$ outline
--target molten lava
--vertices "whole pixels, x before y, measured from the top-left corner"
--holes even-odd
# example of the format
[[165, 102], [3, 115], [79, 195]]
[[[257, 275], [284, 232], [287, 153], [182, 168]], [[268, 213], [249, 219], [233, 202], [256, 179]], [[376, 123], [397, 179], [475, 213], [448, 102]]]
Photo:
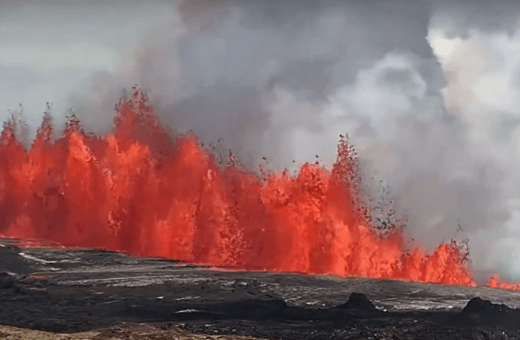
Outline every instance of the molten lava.
[[129, 100], [121, 100], [116, 117], [114, 131], [103, 138], [84, 134], [76, 119], [71, 119], [60, 138], [53, 140], [50, 118], [47, 114], [29, 151], [17, 140], [13, 120], [5, 124], [0, 141], [0, 234], [5, 237], [44, 240], [74, 247], [92, 247], [125, 252], [136, 255], [167, 257], [195, 263], [235, 269], [277, 271], [395, 279], [474, 286], [475, 282], [467, 270], [466, 251], [455, 242], [441, 244], [429, 255], [419, 247], [407, 251], [404, 233], [398, 227], [384, 236], [372, 227], [356, 196], [356, 160], [346, 140], [340, 139], [337, 160], [331, 171], [313, 163], [304, 164], [295, 175], [285, 171], [259, 176], [234, 164], [222, 168], [211, 153], [202, 148], [192, 135], [170, 136], [147, 103], [145, 95], [137, 89]]

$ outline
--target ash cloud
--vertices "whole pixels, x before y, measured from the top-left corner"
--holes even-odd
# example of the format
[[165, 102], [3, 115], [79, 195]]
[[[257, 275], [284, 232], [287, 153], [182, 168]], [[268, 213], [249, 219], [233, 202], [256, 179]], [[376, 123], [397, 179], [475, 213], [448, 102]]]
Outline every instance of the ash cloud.
[[[379, 195], [379, 180], [391, 189], [388, 199], [395, 199], [398, 211], [409, 216], [408, 230], [414, 239], [429, 249], [453, 237], [469, 239], [474, 272], [482, 280], [494, 269], [506, 279], [520, 279], [520, 256], [516, 250], [520, 244], [520, 201], [516, 196], [520, 190], [518, 153], [520, 112], [516, 109], [519, 71], [510, 48], [518, 38], [517, 14], [520, 8], [516, 2], [431, 1], [233, 1], [185, 0], [174, 3], [153, 2], [167, 14], [157, 17], [156, 22], [143, 24], [132, 50], [120, 42], [121, 64], [116, 71], [97, 72], [85, 86], [70, 96], [69, 101], [87, 128], [96, 132], [106, 132], [111, 126], [113, 107], [124, 88], [136, 83], [149, 92], [163, 122], [179, 132], [192, 130], [205, 142], [214, 142], [223, 137], [222, 146], [233, 150], [246, 165], [255, 166], [266, 156], [270, 167], [294, 167], [318, 156], [328, 166], [334, 161], [338, 135], [348, 133], [359, 152], [367, 177], [374, 177], [373, 195]], [[450, 56], [440, 56], [440, 43], [457, 45]], [[138, 22], [142, 11], [126, 12]], [[465, 232], [457, 233], [459, 223]]]

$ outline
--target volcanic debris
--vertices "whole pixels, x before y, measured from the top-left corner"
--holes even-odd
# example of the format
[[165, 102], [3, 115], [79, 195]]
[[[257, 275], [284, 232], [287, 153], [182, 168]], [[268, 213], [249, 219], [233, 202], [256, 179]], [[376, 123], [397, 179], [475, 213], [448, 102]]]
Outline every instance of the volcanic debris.
[[463, 309], [455, 320], [457, 325], [465, 327], [473, 327], [482, 328], [487, 327], [498, 328], [508, 330], [516, 330], [520, 328], [520, 309], [514, 309], [502, 304], [494, 304], [489, 301], [476, 297], [471, 299]]

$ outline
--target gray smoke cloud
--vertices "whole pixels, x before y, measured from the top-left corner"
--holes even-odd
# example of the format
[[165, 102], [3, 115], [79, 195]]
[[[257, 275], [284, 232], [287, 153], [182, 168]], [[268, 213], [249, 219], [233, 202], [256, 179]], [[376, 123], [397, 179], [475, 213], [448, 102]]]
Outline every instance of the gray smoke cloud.
[[[333, 163], [339, 134], [348, 133], [359, 152], [367, 177], [374, 177], [373, 195], [380, 191], [379, 182], [391, 189], [388, 199], [395, 199], [398, 212], [409, 216], [407, 230], [416, 241], [430, 250], [436, 245], [453, 237], [469, 239], [474, 271], [480, 281], [496, 270], [506, 279], [520, 280], [520, 210], [518, 169], [520, 112], [515, 106], [520, 97], [518, 76], [520, 69], [515, 63], [514, 50], [520, 43], [517, 24], [520, 7], [516, 2], [424, 1], [234, 1], [185, 0], [176, 2], [153, 2], [153, 8], [121, 8], [111, 1], [100, 7], [70, 5], [78, 15], [99, 17], [94, 27], [121, 57], [117, 68], [97, 72], [68, 96], [67, 105], [72, 106], [88, 130], [101, 133], [111, 129], [114, 105], [124, 89], [136, 83], [148, 92], [163, 122], [179, 132], [192, 130], [205, 142], [215, 142], [222, 137], [222, 146], [233, 150], [244, 165], [255, 166], [265, 157], [272, 168], [287, 167], [291, 169], [318, 156], [325, 165]], [[458, 45], [449, 56], [441, 55], [443, 44]], [[27, 73], [35, 81], [41, 81], [37, 74]], [[27, 72], [13, 67], [8, 72]], [[122, 37], [123, 27], [127, 27], [127, 36]], [[459, 223], [464, 231], [456, 233]]]

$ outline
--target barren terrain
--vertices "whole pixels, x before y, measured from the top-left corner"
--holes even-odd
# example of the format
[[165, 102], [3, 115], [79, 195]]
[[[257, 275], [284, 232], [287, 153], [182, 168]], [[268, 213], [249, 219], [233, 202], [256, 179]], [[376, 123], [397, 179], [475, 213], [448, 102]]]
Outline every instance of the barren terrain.
[[[95, 250], [44, 248], [20, 248], [4, 240], [0, 249], [0, 324], [25, 329], [26, 334], [17, 338], [30, 339], [30, 335], [43, 340], [43, 333], [32, 333], [28, 330], [54, 332], [52, 339], [177, 339], [198, 338], [196, 334], [217, 335], [224, 339], [236, 339], [240, 336], [276, 339], [520, 339], [520, 303], [520, 292], [483, 288], [476, 288], [384, 280], [260, 272], [235, 272], [198, 267], [163, 259], [137, 258], [113, 252]], [[20, 331], [10, 327], [1, 329], [0, 338], [16, 339]], [[77, 332], [88, 332], [78, 337]]]

